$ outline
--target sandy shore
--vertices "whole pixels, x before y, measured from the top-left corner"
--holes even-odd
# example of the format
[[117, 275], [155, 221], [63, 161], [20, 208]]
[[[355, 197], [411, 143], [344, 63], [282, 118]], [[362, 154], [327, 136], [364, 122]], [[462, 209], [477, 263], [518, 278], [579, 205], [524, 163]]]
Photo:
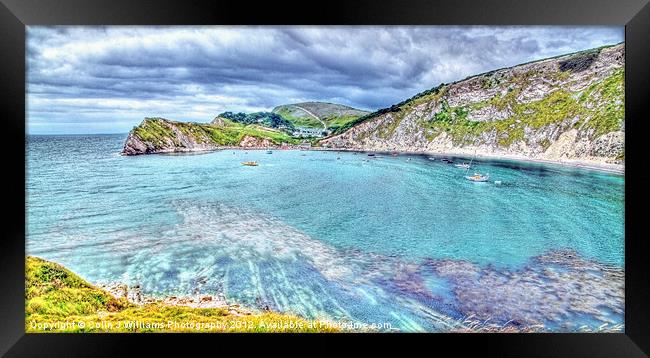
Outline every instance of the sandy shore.
[[[620, 164], [606, 163], [598, 161], [574, 160], [570, 159], [562, 160], [556, 160], [532, 158], [525, 156], [505, 154], [481, 153], [477, 152], [475, 157], [486, 159], [494, 160], [515, 161], [537, 163], [559, 165], [569, 167], [580, 168], [618, 174], [624, 174], [624, 164]], [[314, 147], [310, 150], [332, 151], [351, 152], [376, 153], [389, 155], [393, 153], [408, 155], [420, 155], [459, 157], [469, 160], [474, 156], [473, 152], [452, 151], [446, 152], [412, 151], [379, 151], [359, 149], [328, 148], [320, 147]]]

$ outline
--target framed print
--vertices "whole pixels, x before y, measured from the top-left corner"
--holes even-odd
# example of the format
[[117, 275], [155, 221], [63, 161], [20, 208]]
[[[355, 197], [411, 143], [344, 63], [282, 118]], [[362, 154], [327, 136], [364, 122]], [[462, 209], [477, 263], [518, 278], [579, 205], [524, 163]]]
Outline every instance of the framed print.
[[140, 340], [231, 339], [282, 341], [286, 337], [351, 338], [422, 339], [423, 344], [468, 344], [500, 356], [645, 356], [648, 351], [648, 289], [642, 206], [646, 187], [643, 108], [648, 96], [647, 43], [649, 8], [643, 1], [539, 4], [503, 1], [478, 4], [434, 4], [427, 2], [333, 3], [302, 18], [303, 11], [280, 3], [255, 6], [228, 1], [185, 4], [163, 1], [154, 8], [139, 3], [7, 1], [3, 10], [3, 91], [8, 124], [7, 149], [24, 139], [24, 155], [13, 150], [8, 191], [12, 196], [3, 251], [3, 351], [7, 356], [123, 354]]

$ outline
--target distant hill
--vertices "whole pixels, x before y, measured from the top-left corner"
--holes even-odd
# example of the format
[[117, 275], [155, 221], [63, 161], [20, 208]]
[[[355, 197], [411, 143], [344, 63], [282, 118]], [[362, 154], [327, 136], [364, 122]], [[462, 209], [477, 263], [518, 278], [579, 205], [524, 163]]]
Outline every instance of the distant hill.
[[353, 108], [345, 105], [322, 102], [301, 102], [303, 103], [288, 104], [275, 107], [272, 111], [290, 122], [296, 127], [319, 128], [335, 130], [356, 119], [369, 113], [369, 112]]
[[257, 112], [248, 114], [240, 112], [236, 113], [230, 112], [223, 112], [217, 116], [213, 122], [213, 124], [217, 123], [222, 119], [227, 119], [231, 121], [245, 125], [256, 124], [271, 128], [289, 130], [295, 129], [292, 123], [276, 113], [268, 112]]

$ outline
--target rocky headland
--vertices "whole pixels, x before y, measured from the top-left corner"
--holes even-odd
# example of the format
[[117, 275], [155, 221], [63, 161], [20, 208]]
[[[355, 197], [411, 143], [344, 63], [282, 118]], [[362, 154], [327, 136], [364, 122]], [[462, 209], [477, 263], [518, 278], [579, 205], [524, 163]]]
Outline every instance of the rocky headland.
[[[225, 112], [210, 123], [187, 123], [158, 118], [147, 118], [129, 133], [122, 151], [123, 155], [204, 151], [228, 148], [297, 148], [306, 139], [294, 136], [292, 130], [301, 126], [327, 128], [328, 137], [309, 139], [311, 149], [420, 153], [486, 157], [549, 162], [623, 172], [625, 159], [624, 82], [624, 44], [618, 44], [532, 62], [477, 75], [449, 84], [442, 84], [392, 106], [370, 113], [339, 105], [315, 102], [278, 106], [273, 111], [249, 114]], [[236, 122], [239, 117], [248, 118], [248, 122]], [[265, 126], [269, 123], [276, 124], [273, 128]], [[252, 124], [249, 117], [259, 120]]]

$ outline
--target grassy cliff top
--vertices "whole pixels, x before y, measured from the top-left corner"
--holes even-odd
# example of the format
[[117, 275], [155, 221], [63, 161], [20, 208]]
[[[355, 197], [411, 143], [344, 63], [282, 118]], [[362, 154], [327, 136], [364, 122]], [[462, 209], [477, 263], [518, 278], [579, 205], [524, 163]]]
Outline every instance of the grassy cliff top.
[[[107, 292], [92, 285], [62, 266], [39, 258], [28, 256], [26, 260], [25, 295], [26, 332], [31, 333], [54, 332], [242, 332], [335, 332], [335, 329], [318, 321], [309, 321], [295, 316], [269, 312], [247, 315], [232, 315], [227, 308], [196, 308], [155, 303], [142, 305], [135, 305], [123, 299], [117, 299]], [[198, 331], [197, 326], [203, 327]]]
[[236, 146], [247, 136], [263, 139], [267, 139], [274, 143], [279, 145], [283, 142], [290, 143], [297, 143], [298, 141], [285, 132], [255, 124], [243, 124], [224, 119], [219, 124], [197, 123], [173, 121], [162, 118], [146, 118], [143, 122], [132, 130], [135, 135], [143, 141], [151, 143], [155, 146], [164, 146], [168, 140], [176, 144], [180, 143], [179, 132], [199, 143], [204, 143], [222, 146]]

